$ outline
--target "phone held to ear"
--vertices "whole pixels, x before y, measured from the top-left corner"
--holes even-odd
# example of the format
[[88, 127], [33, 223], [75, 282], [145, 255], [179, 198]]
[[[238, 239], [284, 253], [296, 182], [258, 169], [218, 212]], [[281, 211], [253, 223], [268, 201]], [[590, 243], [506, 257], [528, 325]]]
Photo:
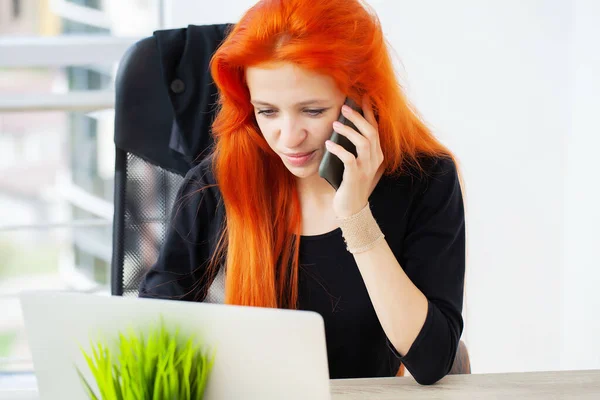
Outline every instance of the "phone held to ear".
[[[337, 191], [341, 184], [344, 170], [344, 164], [338, 157], [326, 150], [319, 166], [319, 175], [323, 178]], [[335, 143], [341, 146], [348, 151], [357, 156], [356, 146], [348, 139], [344, 136], [334, 131], [333, 130], [330, 140]], [[350, 127], [359, 133], [361, 133], [352, 122], [347, 119], [340, 113], [338, 120], [341, 123]], [[356, 111], [363, 115], [361, 108], [351, 99], [348, 97], [344, 103]]]

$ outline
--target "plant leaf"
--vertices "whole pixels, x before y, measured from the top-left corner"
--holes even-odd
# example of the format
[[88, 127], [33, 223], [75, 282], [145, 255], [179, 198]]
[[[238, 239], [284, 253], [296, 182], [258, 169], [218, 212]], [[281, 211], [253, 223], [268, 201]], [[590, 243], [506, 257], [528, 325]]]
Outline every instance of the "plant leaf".
[[88, 396], [91, 400], [98, 400], [97, 396], [96, 396], [91, 387], [83, 375], [79, 368], [76, 368], [79, 377], [83, 384], [85, 389]]

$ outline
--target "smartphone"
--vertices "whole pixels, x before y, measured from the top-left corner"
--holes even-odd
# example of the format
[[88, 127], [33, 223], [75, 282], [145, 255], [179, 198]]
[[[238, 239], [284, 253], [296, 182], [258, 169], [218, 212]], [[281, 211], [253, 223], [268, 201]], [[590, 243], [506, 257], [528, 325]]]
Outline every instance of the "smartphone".
[[[319, 166], [319, 175], [323, 178], [337, 191], [341, 184], [344, 171], [344, 164], [337, 156], [326, 150]], [[331, 134], [330, 140], [335, 143], [340, 145], [348, 151], [357, 156], [356, 146], [348, 139], [344, 136], [334, 131]], [[345, 118], [341, 112], [338, 119], [341, 123], [350, 127], [359, 133], [361, 133], [352, 122]], [[347, 98], [344, 104], [363, 115], [362, 109], [350, 98]]]

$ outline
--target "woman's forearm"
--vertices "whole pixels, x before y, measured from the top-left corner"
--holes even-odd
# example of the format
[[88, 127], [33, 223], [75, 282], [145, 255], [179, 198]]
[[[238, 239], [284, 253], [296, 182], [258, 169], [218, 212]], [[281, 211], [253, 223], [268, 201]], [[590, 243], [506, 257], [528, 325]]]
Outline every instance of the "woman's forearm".
[[417, 337], [426, 320], [428, 304], [427, 298], [412, 282], [401, 267], [386, 240], [380, 240], [375, 246], [368, 250], [354, 255], [357, 264], [364, 281], [379, 320], [389, 340], [401, 355], [405, 355], [408, 351]]

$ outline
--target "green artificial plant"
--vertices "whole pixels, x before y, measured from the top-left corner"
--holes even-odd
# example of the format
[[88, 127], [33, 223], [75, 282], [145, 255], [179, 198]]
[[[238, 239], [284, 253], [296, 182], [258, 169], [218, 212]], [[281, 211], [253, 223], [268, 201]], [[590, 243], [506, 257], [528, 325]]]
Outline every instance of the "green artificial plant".
[[91, 355], [82, 348], [82, 352], [95, 380], [99, 393], [95, 393], [89, 383], [77, 367], [78, 373], [90, 400], [199, 400], [203, 398], [206, 384], [214, 362], [214, 353], [210, 354], [192, 337], [186, 339], [181, 336], [178, 329], [173, 333], [166, 328], [162, 319], [160, 325], [150, 329], [146, 337], [130, 328], [127, 334], [120, 333], [113, 351], [101, 340], [91, 343]]

